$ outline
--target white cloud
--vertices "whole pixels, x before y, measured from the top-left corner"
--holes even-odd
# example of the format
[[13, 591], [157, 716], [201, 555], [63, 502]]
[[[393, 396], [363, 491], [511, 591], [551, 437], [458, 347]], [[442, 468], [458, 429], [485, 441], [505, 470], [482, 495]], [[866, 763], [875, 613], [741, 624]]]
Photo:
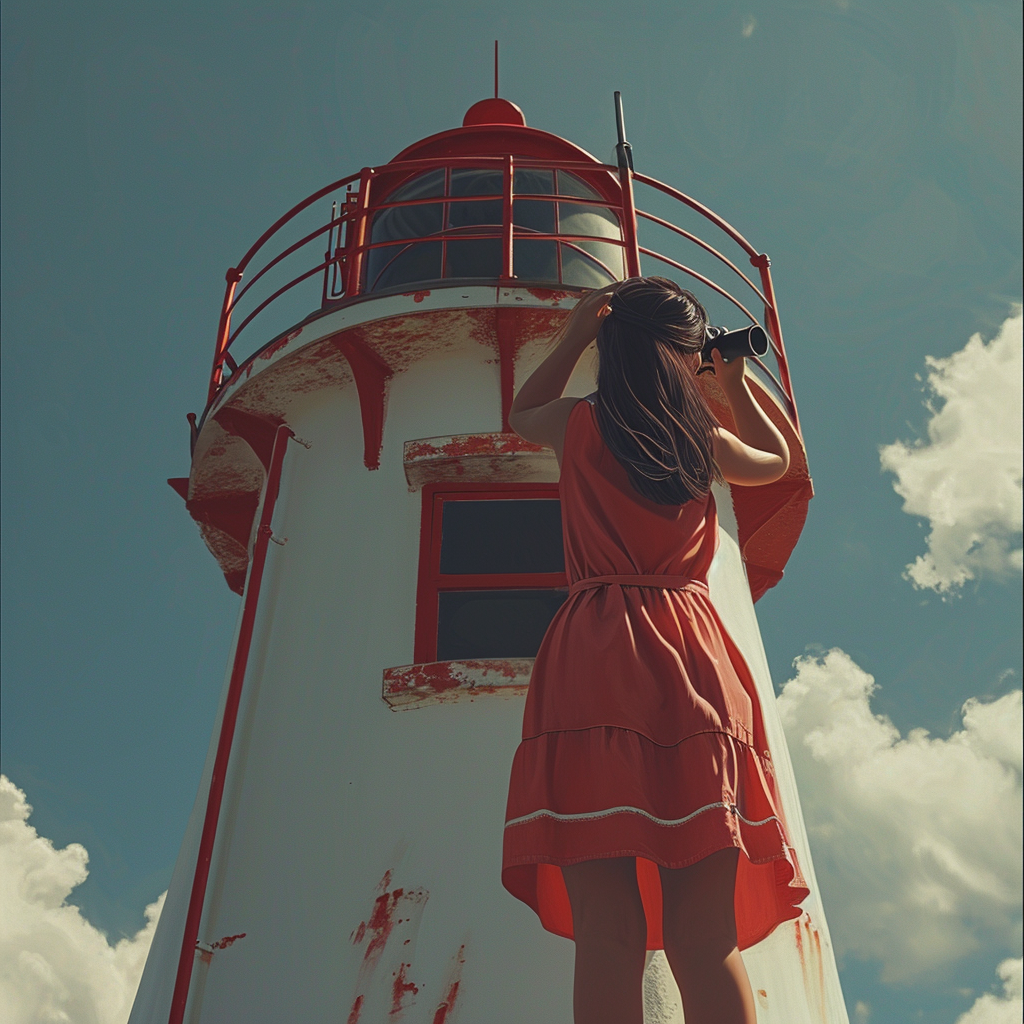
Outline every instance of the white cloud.
[[750, 38], [754, 32], [757, 26], [757, 21], [754, 16], [749, 14], [744, 17], [741, 30], [743, 38]]
[[1024, 1011], [1024, 985], [1022, 977], [1024, 973], [1024, 962], [1021, 958], [1004, 960], [997, 968], [997, 972], [1003, 984], [1003, 991], [1001, 995], [986, 994], [981, 996], [970, 1009], [958, 1018], [956, 1024], [1020, 1024]]
[[882, 981], [908, 981], [950, 964], [975, 949], [1010, 949], [1019, 942], [1021, 905], [1021, 821], [1022, 703], [1020, 690], [987, 704], [972, 699], [963, 706], [963, 726], [948, 739], [930, 737], [924, 729], [913, 729], [904, 738], [890, 720], [871, 711], [874, 679], [836, 648], [822, 658], [802, 657], [778, 698], [833, 936], [840, 952], [883, 961]]
[[88, 876], [86, 848], [75, 842], [59, 850], [27, 823], [31, 810], [22, 791], [0, 774], [0, 1000], [5, 1024], [123, 1024], [127, 1019], [165, 896], [146, 908], [147, 923], [134, 937], [122, 939], [113, 946], [66, 898]]
[[1022, 553], [1017, 536], [1022, 530], [1022, 316], [1019, 307], [988, 344], [976, 333], [963, 349], [944, 359], [928, 357], [928, 441], [912, 444], [898, 441], [881, 449], [882, 468], [895, 474], [894, 490], [904, 499], [903, 511], [929, 520], [928, 550], [907, 567], [906, 577], [916, 586], [951, 595], [967, 581], [984, 574], [999, 576], [1022, 568]]

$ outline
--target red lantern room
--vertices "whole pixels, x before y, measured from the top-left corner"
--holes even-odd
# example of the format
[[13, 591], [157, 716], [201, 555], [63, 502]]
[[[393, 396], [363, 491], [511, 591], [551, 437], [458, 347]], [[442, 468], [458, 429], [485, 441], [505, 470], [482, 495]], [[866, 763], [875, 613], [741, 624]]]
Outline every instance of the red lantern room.
[[[388, 379], [433, 344], [412, 323], [429, 315], [422, 301], [431, 294], [451, 321], [472, 321], [475, 333], [489, 332], [500, 368], [500, 433], [508, 433], [507, 417], [515, 387], [517, 354], [527, 340], [553, 334], [581, 291], [641, 273], [666, 275], [729, 304], [738, 323], [762, 321], [772, 345], [764, 360], [749, 360], [759, 398], [786, 434], [794, 455], [788, 477], [771, 486], [733, 492], [742, 547], [754, 600], [778, 582], [805, 518], [811, 491], [768, 258], [716, 213], [671, 186], [634, 172], [620, 125], [619, 166], [604, 164], [567, 140], [529, 126], [517, 105], [496, 97], [477, 102], [467, 111], [462, 126], [418, 141], [381, 167], [365, 168], [319, 190], [286, 213], [259, 238], [228, 275], [205, 411], [193, 428], [193, 467], [190, 479], [173, 480], [234, 590], [241, 592], [248, 560], [246, 548], [275, 424], [283, 422], [290, 390], [334, 386], [339, 378], [327, 364], [342, 361], [360, 392], [367, 469], [379, 466]], [[674, 207], [705, 225], [701, 235], [636, 206], [635, 193], [641, 189], [665, 212]], [[357, 325], [379, 320], [381, 300], [403, 298], [406, 337], [389, 307], [385, 342]], [[500, 290], [487, 313], [458, 299], [462, 291], [487, 284]], [[252, 451], [226, 451], [218, 430], [247, 441], [263, 465], [246, 472], [232, 461], [252, 462]], [[709, 399], [726, 426], [730, 415], [710, 376], [702, 377]], [[335, 331], [338, 311], [357, 309], [366, 314], [345, 317], [352, 329]], [[666, 253], [644, 244], [647, 230], [657, 230]], [[693, 253], [721, 269], [716, 278], [693, 263]], [[317, 309], [292, 319], [287, 312], [300, 310], [319, 291]], [[746, 261], [756, 270], [756, 282], [736, 264]], [[219, 428], [203, 443], [213, 418]], [[327, 221], [315, 216], [330, 203]], [[505, 444], [528, 446], [511, 435]], [[732, 259], [720, 249], [738, 250]]]

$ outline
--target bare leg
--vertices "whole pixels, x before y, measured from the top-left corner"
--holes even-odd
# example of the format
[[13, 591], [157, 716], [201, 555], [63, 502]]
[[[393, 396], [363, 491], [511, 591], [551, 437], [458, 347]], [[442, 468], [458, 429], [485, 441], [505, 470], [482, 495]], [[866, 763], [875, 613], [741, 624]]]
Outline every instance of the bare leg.
[[585, 862], [562, 869], [571, 905], [576, 948], [574, 990], [574, 1024], [643, 1024], [642, 982], [646, 950], [646, 919], [637, 882], [635, 858], [612, 858]]
[[663, 924], [666, 955], [680, 990], [687, 1024], [756, 1024], [756, 1013], [750, 983], [737, 947], [734, 911], [734, 886], [739, 851], [734, 848], [719, 851], [684, 869], [660, 869], [663, 894]]

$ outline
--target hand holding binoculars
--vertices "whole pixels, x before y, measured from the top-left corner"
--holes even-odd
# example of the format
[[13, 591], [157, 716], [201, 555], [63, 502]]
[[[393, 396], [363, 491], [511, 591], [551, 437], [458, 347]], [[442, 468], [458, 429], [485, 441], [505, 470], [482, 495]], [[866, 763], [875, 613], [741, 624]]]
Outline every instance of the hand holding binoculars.
[[724, 361], [729, 362], [738, 357], [763, 357], [769, 351], [769, 339], [764, 329], [755, 323], [747, 327], [732, 331], [720, 326], [708, 326], [706, 330], [706, 340], [701, 353], [701, 363], [697, 374], [713, 371], [712, 350], [718, 349]]

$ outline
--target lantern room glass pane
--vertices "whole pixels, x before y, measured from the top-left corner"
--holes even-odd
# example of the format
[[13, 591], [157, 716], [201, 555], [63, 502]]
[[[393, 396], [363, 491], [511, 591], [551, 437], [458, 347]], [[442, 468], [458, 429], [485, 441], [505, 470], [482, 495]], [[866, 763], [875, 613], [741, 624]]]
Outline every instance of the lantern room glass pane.
[[559, 206], [559, 226], [561, 234], [572, 235], [591, 235], [601, 237], [618, 239], [622, 237], [618, 217], [607, 208], [589, 205], [561, 202]]
[[394, 202], [420, 198], [441, 197], [445, 195], [445, 168], [439, 168], [418, 175], [397, 188], [388, 195], [387, 201]]
[[516, 168], [513, 174], [513, 191], [517, 194], [553, 195], [555, 193], [553, 171], [537, 169], [522, 169]]
[[440, 241], [387, 246], [367, 252], [367, 291], [373, 291], [439, 280], [441, 273], [442, 246]]
[[591, 288], [602, 287], [623, 277], [622, 248], [605, 243], [581, 242], [571, 244], [561, 243], [562, 282], [574, 286]]
[[575, 175], [560, 169], [557, 173], [558, 181], [558, 194], [582, 198], [597, 199], [602, 199], [598, 192]]
[[[496, 235], [500, 236], [503, 217], [503, 204], [501, 199], [479, 201], [453, 202], [448, 205], [447, 228], [491, 227]], [[467, 169], [454, 169], [452, 173], [450, 196], [487, 195], [502, 195], [502, 173], [498, 171]], [[493, 275], [452, 273], [445, 276], [500, 276], [500, 260], [497, 272]]]
[[448, 500], [443, 503], [440, 569], [441, 574], [510, 574], [564, 572], [564, 565], [560, 505], [559, 499], [488, 499], [484, 500]]
[[446, 245], [444, 278], [481, 278], [492, 279], [502, 277], [502, 257], [501, 240], [496, 238], [460, 241], [449, 240]]
[[479, 658], [500, 658], [535, 657], [551, 619], [567, 598], [567, 589], [525, 589], [520, 590], [462, 591], [443, 591], [438, 594], [438, 619], [437, 660], [446, 661]]
[[[425, 204], [416, 206], [383, 209], [374, 216], [371, 229], [371, 242], [426, 237], [441, 230], [443, 204]], [[386, 201], [395, 202], [444, 196], [445, 176], [443, 168], [417, 176], [389, 194]]]
[[391, 208], [379, 211], [374, 217], [371, 232], [371, 243], [422, 238], [438, 233], [441, 229], [443, 204], [430, 204]]
[[559, 279], [557, 257], [557, 242], [553, 241], [521, 239], [517, 238], [514, 243], [514, 271], [516, 278], [524, 281], [557, 283]]
[[540, 233], [551, 234], [555, 233], [555, 203], [538, 200], [528, 200], [514, 199], [513, 204], [513, 221], [516, 228]]
[[450, 195], [455, 196], [484, 195], [501, 195], [503, 190], [503, 172], [499, 170], [464, 168], [452, 169], [451, 178]]

